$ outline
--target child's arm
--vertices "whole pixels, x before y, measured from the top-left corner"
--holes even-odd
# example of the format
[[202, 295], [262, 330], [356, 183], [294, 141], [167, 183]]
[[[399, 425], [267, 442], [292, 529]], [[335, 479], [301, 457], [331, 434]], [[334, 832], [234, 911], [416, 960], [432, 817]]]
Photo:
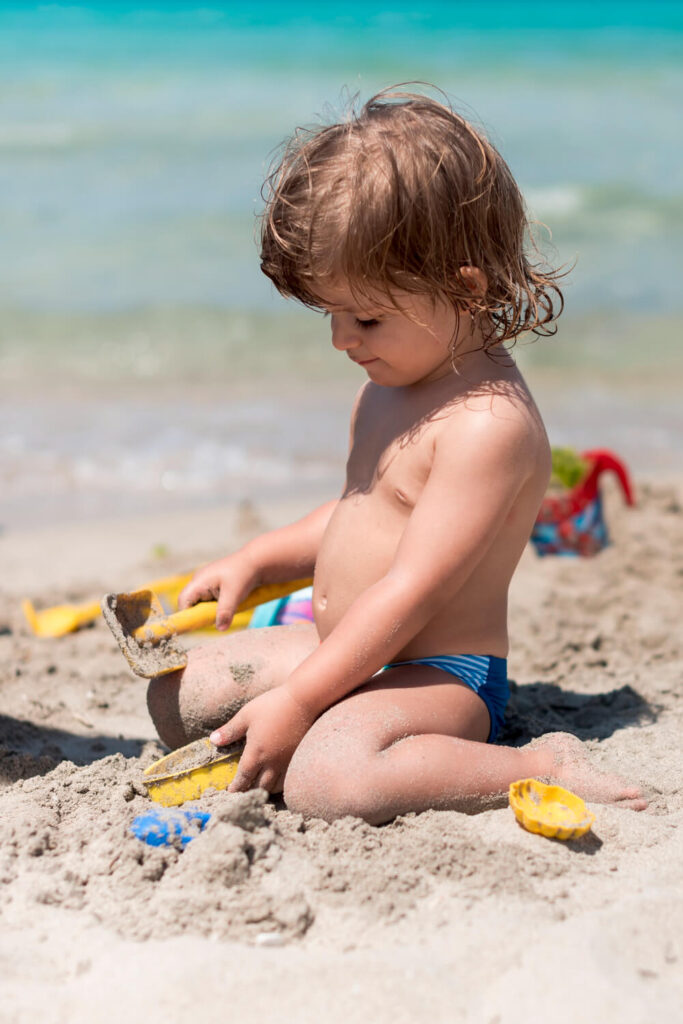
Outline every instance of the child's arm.
[[219, 629], [227, 629], [238, 605], [256, 587], [264, 583], [283, 582], [312, 575], [323, 534], [338, 501], [334, 500], [324, 504], [302, 519], [285, 527], [260, 535], [235, 553], [201, 568], [180, 594], [178, 604], [181, 609], [206, 600], [218, 600], [216, 624]]
[[248, 744], [231, 790], [260, 784], [268, 788], [280, 783], [294, 749], [317, 716], [388, 663], [453, 598], [490, 547], [532, 467], [536, 456], [535, 445], [518, 413], [507, 417], [471, 415], [466, 430], [461, 422], [446, 425], [437, 445], [430, 476], [405, 528], [391, 570], [356, 599], [328, 637], [292, 674], [284, 685], [253, 700], [226, 725], [211, 735], [214, 743], [230, 743], [248, 733]]

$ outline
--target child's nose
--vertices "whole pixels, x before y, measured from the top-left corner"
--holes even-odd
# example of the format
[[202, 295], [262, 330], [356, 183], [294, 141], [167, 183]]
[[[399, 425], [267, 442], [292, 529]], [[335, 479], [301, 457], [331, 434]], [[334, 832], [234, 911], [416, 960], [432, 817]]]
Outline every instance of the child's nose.
[[360, 344], [360, 340], [358, 332], [353, 323], [345, 323], [339, 318], [333, 316], [331, 324], [332, 336], [332, 343], [335, 348], [340, 351], [347, 351], [356, 347]]

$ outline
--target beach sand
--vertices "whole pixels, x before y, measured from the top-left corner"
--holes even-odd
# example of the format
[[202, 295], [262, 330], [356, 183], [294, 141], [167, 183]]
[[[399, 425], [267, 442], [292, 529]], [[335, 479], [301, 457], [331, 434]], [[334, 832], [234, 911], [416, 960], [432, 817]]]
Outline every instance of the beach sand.
[[132, 819], [150, 807], [140, 782], [141, 769], [163, 753], [145, 710], [145, 683], [132, 675], [103, 623], [59, 640], [35, 639], [23, 624], [18, 601], [28, 595], [40, 605], [99, 597], [104, 591], [131, 589], [148, 578], [190, 568], [235, 547], [256, 529], [278, 525], [302, 511], [294, 503], [267, 510], [230, 508], [30, 531], [12, 530], [0, 536], [0, 1014], [2, 1022], [183, 1021], [212, 1019], [294, 1022], [507, 1022], [595, 1020], [625, 1024], [683, 1020], [683, 634], [683, 487], [680, 481], [640, 481], [637, 508], [624, 509], [614, 487], [604, 486], [613, 545], [592, 560], [540, 559], [528, 547], [513, 584], [510, 613], [513, 696], [502, 740], [518, 744], [550, 730], [569, 730], [585, 740], [597, 765], [641, 783], [651, 802], [644, 813], [591, 804], [596, 824], [585, 838], [564, 844], [524, 832], [504, 803], [479, 814], [433, 811], [376, 828], [353, 819], [305, 822], [261, 793], [207, 795], [196, 805], [213, 816], [205, 831], [184, 849], [145, 846], [129, 832]]

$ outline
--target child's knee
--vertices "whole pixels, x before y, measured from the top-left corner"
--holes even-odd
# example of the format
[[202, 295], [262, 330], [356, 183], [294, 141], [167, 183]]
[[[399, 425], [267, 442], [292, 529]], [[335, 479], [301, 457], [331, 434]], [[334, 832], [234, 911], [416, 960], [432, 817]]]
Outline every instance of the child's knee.
[[191, 652], [186, 669], [150, 679], [147, 695], [148, 710], [162, 742], [172, 749], [208, 735], [215, 729], [225, 724], [248, 700], [243, 693], [236, 692], [237, 688], [230, 672], [222, 673], [209, 663], [208, 668], [199, 648]]
[[180, 671], [150, 679], [147, 692], [147, 704], [148, 710], [158, 734], [163, 743], [173, 750], [191, 741], [185, 728], [180, 712], [180, 702], [179, 698], [182, 673]]
[[150, 715], [160, 738], [164, 744], [173, 749], [208, 735], [215, 729], [225, 724], [244, 704], [244, 700], [235, 699], [219, 701], [213, 693], [204, 691], [201, 687], [192, 685], [192, 680], [185, 678], [185, 671], [181, 671], [150, 679], [147, 693], [147, 704]]

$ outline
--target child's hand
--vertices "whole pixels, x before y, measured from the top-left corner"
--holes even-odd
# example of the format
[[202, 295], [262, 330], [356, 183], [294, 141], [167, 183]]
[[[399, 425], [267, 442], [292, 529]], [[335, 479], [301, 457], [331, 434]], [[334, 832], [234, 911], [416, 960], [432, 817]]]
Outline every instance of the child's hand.
[[285, 775], [293, 754], [305, 734], [313, 723], [314, 719], [290, 694], [285, 686], [280, 686], [251, 700], [228, 723], [212, 733], [210, 737], [211, 742], [219, 746], [227, 745], [246, 737], [246, 745], [240, 759], [238, 771], [229, 789], [231, 793], [258, 787], [274, 792], [280, 792], [283, 787]]
[[190, 582], [181, 592], [178, 599], [178, 608], [182, 610], [203, 601], [217, 600], [216, 627], [222, 631], [228, 628], [238, 606], [256, 586], [258, 581], [258, 571], [240, 551], [203, 567], [197, 571]]

